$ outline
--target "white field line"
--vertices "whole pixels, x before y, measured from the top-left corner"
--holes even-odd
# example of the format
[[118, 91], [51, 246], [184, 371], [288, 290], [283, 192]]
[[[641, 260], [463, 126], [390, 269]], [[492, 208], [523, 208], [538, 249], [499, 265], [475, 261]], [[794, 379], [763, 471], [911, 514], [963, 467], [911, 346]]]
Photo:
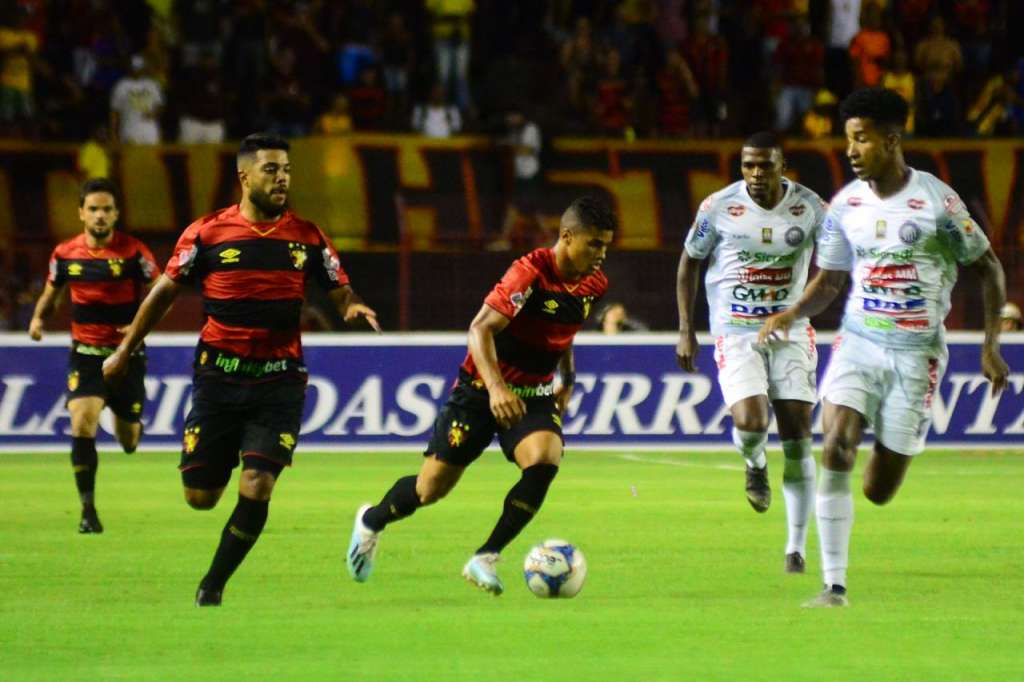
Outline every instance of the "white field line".
[[744, 467], [730, 464], [710, 464], [673, 459], [658, 458], [639, 455], [631, 453], [622, 454], [615, 456], [619, 459], [649, 464], [660, 464], [681, 467], [711, 469], [734, 471], [744, 471]]

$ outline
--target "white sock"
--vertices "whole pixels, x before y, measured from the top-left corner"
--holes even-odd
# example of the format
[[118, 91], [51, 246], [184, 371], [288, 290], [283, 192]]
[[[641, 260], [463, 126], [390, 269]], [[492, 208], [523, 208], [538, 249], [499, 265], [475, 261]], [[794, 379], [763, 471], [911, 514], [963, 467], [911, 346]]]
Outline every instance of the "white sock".
[[806, 556], [805, 550], [808, 524], [811, 513], [814, 506], [815, 462], [812, 455], [812, 440], [808, 438], [799, 440], [785, 440], [781, 443], [785, 458], [783, 478], [783, 491], [787, 516], [788, 536], [785, 554], [796, 552], [802, 556]]
[[732, 439], [734, 444], [749, 466], [760, 469], [765, 467], [767, 463], [765, 455], [765, 447], [767, 440], [767, 432], [755, 432], [743, 431], [733, 426], [732, 433]]
[[828, 470], [823, 466], [821, 470], [816, 507], [817, 524], [820, 540], [824, 583], [829, 586], [836, 585], [846, 586], [846, 572], [848, 564], [849, 542], [853, 524], [853, 499], [850, 488], [851, 473]]

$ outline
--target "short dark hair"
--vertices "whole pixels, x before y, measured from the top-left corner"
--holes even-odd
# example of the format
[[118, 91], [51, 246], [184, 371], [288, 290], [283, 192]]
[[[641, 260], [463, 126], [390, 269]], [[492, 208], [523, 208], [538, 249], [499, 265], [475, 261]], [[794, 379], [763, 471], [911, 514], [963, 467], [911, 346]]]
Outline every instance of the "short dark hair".
[[274, 133], [263, 132], [249, 135], [242, 140], [238, 152], [238, 157], [254, 154], [259, 150], [264, 149], [270, 149], [288, 151], [290, 150], [290, 143], [282, 137]]
[[569, 207], [575, 214], [582, 225], [595, 229], [615, 231], [618, 226], [618, 221], [614, 212], [608, 204], [603, 200], [593, 196], [585, 195], [574, 200]]
[[782, 150], [782, 145], [779, 136], [770, 131], [760, 131], [753, 134], [745, 140], [742, 146], [745, 148], [766, 149], [777, 149]]
[[83, 206], [88, 195], [94, 193], [108, 193], [113, 196], [116, 206], [120, 206], [120, 197], [118, 189], [115, 183], [111, 180], [107, 178], [91, 178], [83, 183], [80, 190], [79, 199], [79, 207]]
[[883, 125], [903, 131], [909, 111], [909, 106], [902, 96], [892, 90], [884, 88], [866, 88], [855, 91], [843, 100], [840, 107], [840, 119], [844, 124], [846, 120], [853, 118], [863, 118], [870, 119], [877, 125]]

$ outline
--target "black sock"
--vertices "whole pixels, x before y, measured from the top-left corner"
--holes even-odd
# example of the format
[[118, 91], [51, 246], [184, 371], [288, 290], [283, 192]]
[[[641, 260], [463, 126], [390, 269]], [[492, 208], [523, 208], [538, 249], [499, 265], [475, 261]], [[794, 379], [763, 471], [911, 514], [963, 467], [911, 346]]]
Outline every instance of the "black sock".
[[421, 504], [416, 489], [417, 476], [411, 475], [398, 480], [385, 495], [379, 504], [367, 510], [362, 518], [365, 526], [378, 533], [390, 523], [412, 515]]
[[93, 507], [96, 471], [98, 467], [98, 458], [95, 443], [95, 438], [79, 437], [72, 437], [71, 461], [75, 477], [76, 485], [81, 500], [84, 507]]
[[558, 466], [549, 464], [536, 464], [523, 470], [521, 478], [511, 489], [505, 499], [503, 512], [490, 536], [476, 553], [498, 553], [521, 532], [539, 510], [543, 502], [549, 487], [558, 472]]
[[200, 584], [204, 589], [221, 590], [257, 540], [267, 520], [269, 504], [269, 500], [261, 501], [250, 499], [240, 494], [238, 502], [222, 533], [220, 541], [208, 573], [204, 576]]

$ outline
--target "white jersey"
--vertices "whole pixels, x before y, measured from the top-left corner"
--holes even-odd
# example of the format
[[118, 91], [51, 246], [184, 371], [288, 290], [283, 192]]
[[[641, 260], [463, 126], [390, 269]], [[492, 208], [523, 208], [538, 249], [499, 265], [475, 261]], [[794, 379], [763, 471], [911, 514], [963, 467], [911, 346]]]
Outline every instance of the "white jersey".
[[[766, 317], [786, 309], [799, 300], [805, 286], [814, 242], [825, 213], [826, 205], [816, 193], [795, 182], [784, 180], [784, 193], [778, 204], [771, 210], [762, 209], [749, 195], [744, 181], [738, 181], [711, 195], [702, 203], [685, 243], [686, 252], [694, 259], [709, 259], [705, 282], [709, 307], [711, 333], [716, 336], [757, 331]], [[806, 317], [794, 322], [793, 329], [800, 330], [809, 326]]]
[[833, 200], [819, 239], [817, 262], [822, 269], [850, 271], [853, 281], [843, 319], [843, 329], [871, 340], [883, 347], [901, 349], [933, 348], [944, 343], [944, 320], [950, 309], [950, 296], [958, 274], [957, 264], [971, 264], [989, 249], [989, 240], [969, 214], [958, 195], [947, 185], [929, 173], [912, 169], [908, 183], [899, 193], [884, 199], [879, 198], [865, 181], [855, 180], [842, 189]]

